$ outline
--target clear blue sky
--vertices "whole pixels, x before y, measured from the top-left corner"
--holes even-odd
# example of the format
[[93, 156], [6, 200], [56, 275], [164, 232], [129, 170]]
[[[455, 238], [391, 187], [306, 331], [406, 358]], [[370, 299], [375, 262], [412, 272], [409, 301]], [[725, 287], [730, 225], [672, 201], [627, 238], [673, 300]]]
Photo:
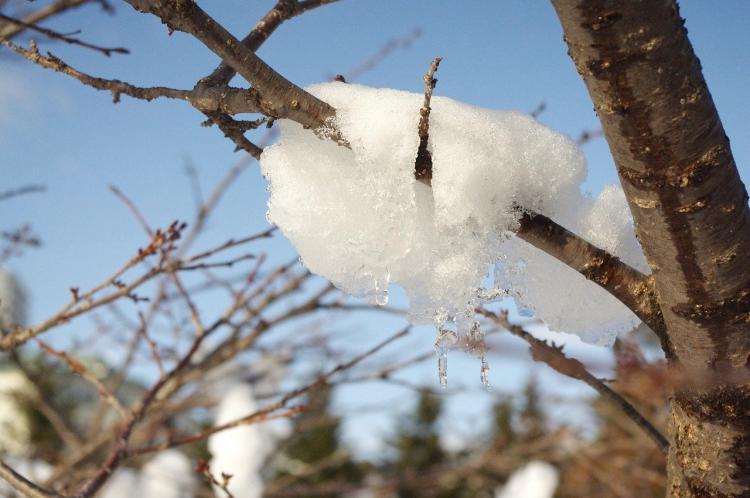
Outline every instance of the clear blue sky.
[[[7, 229], [28, 221], [44, 240], [44, 247], [11, 261], [10, 268], [20, 275], [32, 294], [31, 321], [38, 322], [67, 301], [69, 286], [89, 287], [107, 276], [143, 244], [143, 234], [133, 219], [107, 187], [113, 183], [135, 200], [155, 227], [193, 216], [194, 203], [184, 168], [187, 160], [195, 166], [207, 191], [238, 158], [231, 143], [216, 130], [199, 127], [203, 116], [180, 101], [141, 102], [125, 97], [115, 106], [108, 95], [9, 55], [6, 50], [0, 57], [0, 190], [28, 184], [45, 184], [49, 191], [0, 204], [0, 229]], [[548, 108], [539, 119], [551, 127], [574, 136], [599, 127], [586, 91], [570, 60], [552, 7], [547, 1], [345, 0], [307, 14], [282, 26], [263, 47], [259, 54], [286, 77], [301, 85], [319, 82], [336, 73], [346, 73], [379, 50], [388, 41], [420, 28], [423, 34], [407, 49], [398, 50], [357, 82], [421, 92], [424, 71], [435, 56], [443, 56], [436, 93], [485, 107], [529, 111], [545, 100]], [[103, 45], [129, 47], [131, 54], [108, 57], [59, 44], [46, 47], [75, 67], [101, 77], [115, 77], [139, 85], [161, 85], [188, 88], [217, 64], [216, 56], [181, 32], [168, 37], [166, 28], [153, 17], [136, 13], [120, 2], [113, 18], [92, 5], [59, 18], [50, 25], [63, 32], [82, 29], [81, 38]], [[750, 3], [740, 0], [715, 2], [681, 1], [682, 13], [732, 145], [742, 176], [750, 177], [750, 127], [747, 122], [750, 81], [749, 33]], [[242, 176], [211, 221], [205, 243], [259, 230], [265, 226], [265, 184], [255, 167]], [[273, 1], [213, 0], [201, 4], [237, 36], [243, 36]], [[605, 182], [616, 182], [616, 174], [603, 139], [585, 145], [591, 174], [585, 186], [595, 194]], [[528, 369], [526, 362], [496, 361], [490, 379], [499, 390], [513, 390]], [[474, 362], [457, 359], [451, 372], [451, 381], [474, 386], [479, 370]], [[464, 419], [491, 401], [490, 395], [472, 394], [469, 408], [451, 408]], [[437, 382], [433, 364], [411, 372], [420, 381]], [[381, 331], [358, 332], [368, 344], [382, 338], [391, 324], [383, 322]], [[285, 258], [293, 253], [282, 239], [270, 246], [274, 257]], [[384, 419], [372, 417], [348, 430], [353, 434], [370, 422], [384, 426]], [[427, 333], [413, 344], [428, 348], [432, 338]], [[566, 389], [569, 383], [555, 382], [553, 389]]]

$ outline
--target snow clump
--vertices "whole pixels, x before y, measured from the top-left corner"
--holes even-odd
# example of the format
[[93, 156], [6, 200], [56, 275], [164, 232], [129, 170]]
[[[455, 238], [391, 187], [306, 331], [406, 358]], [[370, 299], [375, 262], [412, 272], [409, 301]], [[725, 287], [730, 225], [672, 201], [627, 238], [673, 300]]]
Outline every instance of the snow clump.
[[[260, 474], [266, 457], [269, 452], [268, 441], [259, 424], [249, 424], [218, 432], [212, 435], [208, 441], [208, 448], [212, 455], [210, 466], [213, 477], [222, 483], [222, 474], [231, 475], [227, 489], [234, 496], [246, 498], [261, 498], [263, 490], [263, 482]], [[246, 383], [236, 382], [229, 386], [219, 402], [215, 417], [215, 426], [220, 426], [256, 412], [258, 408], [252, 387]], [[216, 497], [227, 496], [224, 491], [214, 485], [214, 493]]]
[[[640, 322], [634, 314], [608, 293], [558, 261], [513, 235], [523, 209], [543, 214], [643, 271], [647, 268], [635, 237], [627, 205], [619, 187], [607, 187], [595, 201], [579, 190], [587, 172], [583, 153], [572, 140], [546, 127], [527, 114], [484, 109], [439, 96], [432, 97], [428, 145], [433, 161], [432, 188], [414, 179], [414, 165], [419, 142], [417, 130], [423, 95], [335, 82], [313, 86], [307, 90], [337, 109], [335, 124], [350, 144], [350, 148], [317, 137], [294, 122], [282, 121], [279, 142], [263, 151], [261, 169], [269, 184], [268, 220], [279, 226], [298, 251], [305, 266], [348, 293], [386, 304], [389, 283], [400, 285], [410, 298], [409, 319], [414, 323], [436, 323], [446, 343], [459, 342], [475, 330], [473, 309], [488, 297], [514, 297], [519, 307], [528, 310], [555, 330], [576, 334], [589, 343], [611, 344], [617, 332], [633, 328]], [[486, 275], [494, 275], [494, 286], [481, 290]]]

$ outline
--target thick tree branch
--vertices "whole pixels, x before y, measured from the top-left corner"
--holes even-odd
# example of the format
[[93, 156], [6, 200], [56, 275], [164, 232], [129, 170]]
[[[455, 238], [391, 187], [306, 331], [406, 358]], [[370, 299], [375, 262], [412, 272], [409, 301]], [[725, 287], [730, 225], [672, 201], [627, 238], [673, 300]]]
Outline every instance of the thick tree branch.
[[[736, 385], [732, 379], [744, 378], [750, 355], [750, 224], [746, 189], [741, 181], [726, 136], [674, 0], [643, 3], [599, 0], [553, 0], [576, 68], [586, 84], [598, 114], [634, 218], [637, 234], [653, 273], [655, 289], [674, 352], [672, 364], [686, 374], [693, 389], [683, 388], [673, 400], [671, 430], [674, 442], [669, 461], [669, 494], [673, 496], [745, 496], [750, 488], [750, 424], [745, 414], [750, 413], [750, 393], [746, 386]], [[726, 385], [717, 387], [712, 380], [723, 377]], [[712, 402], [721, 404], [723, 412], [713, 411]]]
[[638, 316], [658, 336], [667, 355], [672, 355], [672, 347], [666, 334], [666, 328], [654, 292], [651, 278], [634, 269], [606, 251], [597, 247], [543, 215], [530, 213], [523, 213], [519, 221], [520, 225], [517, 236], [539, 249], [554, 257], [609, 292]]
[[[309, 0], [305, 1], [289, 0], [280, 0], [255, 26], [252, 31], [240, 42], [251, 51], [256, 52], [260, 47], [283, 22], [320, 6], [338, 1], [339, 0]], [[199, 86], [227, 86], [237, 72], [227, 62], [223, 62], [209, 75], [197, 82]]]
[[198, 39], [248, 81], [261, 96], [260, 105], [262, 112], [269, 117], [290, 119], [299, 123], [306, 127], [318, 130], [335, 139], [341, 138], [336, 130], [331, 129], [330, 119], [335, 115], [335, 111], [331, 106], [311, 95], [287, 80], [269, 66], [200, 8], [193, 0], [126, 0], [138, 11], [150, 13], [158, 17], [171, 29], [189, 33]]

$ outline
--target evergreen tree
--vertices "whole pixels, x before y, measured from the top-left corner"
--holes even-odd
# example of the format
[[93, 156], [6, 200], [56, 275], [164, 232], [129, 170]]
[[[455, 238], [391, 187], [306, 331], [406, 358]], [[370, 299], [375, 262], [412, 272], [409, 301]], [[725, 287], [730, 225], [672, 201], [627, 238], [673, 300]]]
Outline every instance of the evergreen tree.
[[397, 497], [406, 498], [429, 496], [436, 496], [437, 481], [431, 481], [428, 489], [421, 481], [425, 472], [434, 472], [438, 466], [445, 463], [447, 459], [446, 453], [441, 446], [436, 424], [442, 411], [442, 399], [428, 391], [423, 391], [420, 395], [414, 413], [401, 424], [395, 442], [395, 446], [398, 453], [393, 465], [394, 475], [398, 481]]
[[291, 479], [291, 484], [283, 487], [299, 487], [305, 489], [304, 496], [312, 498], [335, 498], [344, 495], [343, 491], [360, 482], [363, 476], [363, 470], [352, 458], [348, 450], [341, 445], [339, 434], [340, 428], [340, 417], [334, 415], [330, 412], [333, 389], [327, 385], [311, 392], [306, 403], [311, 407], [295, 418], [292, 435], [282, 446], [282, 470], [278, 476], [286, 481]]
[[520, 413], [520, 438], [526, 442], [540, 438], [546, 433], [546, 418], [540, 400], [540, 395], [536, 378], [531, 375], [524, 389], [524, 405]]

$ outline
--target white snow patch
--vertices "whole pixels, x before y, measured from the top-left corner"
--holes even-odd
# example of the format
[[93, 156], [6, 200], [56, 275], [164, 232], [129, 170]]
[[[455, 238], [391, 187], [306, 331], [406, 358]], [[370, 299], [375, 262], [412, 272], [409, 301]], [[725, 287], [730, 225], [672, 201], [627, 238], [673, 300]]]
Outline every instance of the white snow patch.
[[176, 450], [167, 450], [161, 452], [143, 466], [141, 471], [140, 494], [141, 498], [192, 498], [196, 488], [196, 481], [190, 460], [183, 454]]
[[539, 461], [532, 461], [514, 472], [503, 487], [498, 489], [495, 494], [495, 498], [552, 498], [559, 482], [559, 472], [555, 467], [545, 462]]
[[24, 374], [19, 370], [12, 368], [2, 368], [0, 372], [0, 454], [5, 454], [20, 458], [29, 456], [33, 450], [31, 443], [32, 435], [32, 422], [29, 410], [31, 398], [34, 392], [34, 387]]
[[197, 484], [189, 458], [177, 450], [165, 450], [158, 454], [144, 465], [140, 471], [127, 468], [120, 469], [116, 472], [105, 486], [102, 492], [102, 498], [129, 498], [135, 496], [142, 498], [192, 498], [196, 492]]
[[[267, 441], [259, 424], [251, 424], [238, 427], [216, 433], [209, 438], [208, 447], [212, 455], [210, 466], [213, 476], [221, 482], [223, 473], [232, 475], [227, 489], [235, 496], [246, 498], [261, 498], [263, 489], [263, 483], [260, 472], [268, 452]], [[219, 404], [215, 419], [216, 427], [254, 413], [258, 409], [252, 388], [245, 383], [237, 383], [227, 389]], [[219, 489], [214, 489], [215, 496], [222, 497], [226, 494]]]
[[617, 332], [632, 328], [640, 322], [624, 305], [565, 265], [512, 235], [520, 215], [518, 206], [541, 213], [641, 269], [646, 269], [633, 229], [624, 196], [618, 187], [607, 187], [595, 201], [581, 194], [580, 186], [587, 173], [582, 151], [568, 138], [545, 127], [526, 114], [477, 108], [445, 97], [433, 97], [429, 141], [433, 160], [432, 189], [414, 180], [414, 163], [418, 146], [417, 126], [423, 95], [340, 83], [315, 85], [307, 90], [337, 108], [336, 124], [351, 145], [351, 149], [317, 137], [294, 122], [282, 121], [280, 141], [263, 152], [260, 166], [270, 185], [268, 220], [279, 226], [296, 248], [306, 266], [350, 294], [367, 297], [381, 304], [386, 303], [388, 283], [400, 284], [410, 298], [410, 320], [414, 323], [438, 322], [439, 327], [454, 321], [460, 335], [471, 330], [474, 307], [482, 302], [480, 288], [484, 276], [494, 264], [495, 295], [512, 296], [555, 330], [575, 333], [588, 343], [611, 344]]

